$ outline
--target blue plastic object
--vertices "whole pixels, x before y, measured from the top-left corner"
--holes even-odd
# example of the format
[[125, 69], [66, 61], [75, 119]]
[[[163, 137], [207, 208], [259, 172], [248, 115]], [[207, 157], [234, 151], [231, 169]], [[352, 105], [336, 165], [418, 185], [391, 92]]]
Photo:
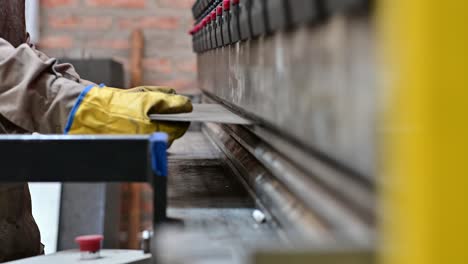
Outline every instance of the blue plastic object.
[[153, 134], [150, 138], [151, 157], [152, 169], [155, 176], [163, 177], [167, 177], [168, 173], [167, 159], [167, 155], [168, 135], [165, 133], [158, 132]]

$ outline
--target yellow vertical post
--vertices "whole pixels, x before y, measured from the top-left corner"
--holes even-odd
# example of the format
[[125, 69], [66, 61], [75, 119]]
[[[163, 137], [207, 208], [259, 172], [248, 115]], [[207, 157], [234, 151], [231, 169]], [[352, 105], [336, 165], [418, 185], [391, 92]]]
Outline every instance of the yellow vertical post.
[[468, 264], [468, 0], [379, 0], [379, 16], [384, 34], [382, 40], [385, 57], [384, 80], [389, 81], [386, 87], [387, 111], [382, 125], [384, 150], [383, 155], [383, 207], [382, 239], [383, 243], [381, 263], [388, 264]]

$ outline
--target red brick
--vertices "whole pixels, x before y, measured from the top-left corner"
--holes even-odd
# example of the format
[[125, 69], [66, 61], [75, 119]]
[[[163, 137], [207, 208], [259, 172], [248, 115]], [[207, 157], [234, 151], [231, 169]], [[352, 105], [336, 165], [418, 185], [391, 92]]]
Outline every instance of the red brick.
[[38, 45], [40, 48], [49, 49], [57, 48], [64, 49], [71, 48], [73, 45], [73, 41], [71, 37], [69, 36], [49, 36], [41, 39]]
[[146, 6], [146, 0], [86, 0], [86, 5], [94, 7], [108, 7], [127, 8], [145, 8]]
[[120, 28], [125, 29], [143, 28], [144, 29], [162, 29], [169, 30], [178, 28], [180, 23], [180, 18], [172, 17], [151, 17], [129, 18], [125, 18], [120, 21]]
[[196, 73], [197, 71], [197, 65], [195, 57], [193, 56], [192, 58], [188, 60], [182, 61], [176, 63], [176, 67], [180, 72], [191, 73]]
[[87, 29], [98, 29], [100, 30], [105, 29], [109, 29], [112, 25], [112, 18], [110, 17], [83, 17], [81, 20], [80, 27]]
[[100, 30], [109, 29], [112, 25], [112, 17], [85, 17], [75, 16], [71, 15], [73, 16], [59, 17], [54, 16], [49, 18], [49, 24], [51, 28], [60, 29], [74, 29], [78, 28], [90, 30]]
[[147, 58], [143, 60], [143, 65], [144, 69], [151, 71], [153, 71], [167, 74], [171, 73], [173, 70], [172, 64], [171, 64], [170, 60], [166, 59], [154, 58]]
[[184, 9], [188, 9], [192, 7], [195, 1], [193, 0], [158, 0], [158, 3], [159, 1], [161, 7], [176, 8]]
[[100, 39], [96, 40], [91, 40], [85, 44], [87, 47], [103, 49], [119, 49], [117, 50], [129, 49], [130, 47], [129, 41], [126, 39]]
[[49, 17], [48, 21], [51, 28], [72, 28], [77, 27], [77, 26], [79, 22], [77, 17], [71, 16], [67, 16], [69, 17]]
[[44, 7], [48, 8], [67, 7], [71, 6], [75, 6], [77, 2], [77, 0], [41, 0], [40, 4]]

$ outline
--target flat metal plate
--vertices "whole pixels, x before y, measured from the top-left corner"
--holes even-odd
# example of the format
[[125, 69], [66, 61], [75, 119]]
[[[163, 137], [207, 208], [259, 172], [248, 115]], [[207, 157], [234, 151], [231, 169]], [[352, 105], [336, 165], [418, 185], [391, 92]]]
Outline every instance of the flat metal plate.
[[221, 123], [230, 124], [251, 125], [252, 122], [230, 111], [221, 105], [219, 104], [193, 104], [193, 110], [191, 113], [173, 114], [154, 114], [150, 115], [151, 120], [160, 121], [190, 122], [206, 122]]
[[329, 264], [336, 263], [359, 264], [374, 264], [378, 262], [374, 249], [352, 248], [353, 247], [345, 248], [339, 248], [339, 246], [329, 245], [325, 248], [310, 248], [287, 250], [281, 248], [261, 249], [254, 253], [251, 259], [251, 263], [259, 264], [294, 263], [312, 263]]
[[150, 254], [144, 254], [143, 251], [133, 250], [101, 250], [100, 254], [101, 258], [94, 260], [89, 260], [85, 261], [80, 259], [80, 252], [77, 250], [72, 250], [68, 251], [63, 251], [55, 254], [39, 256], [20, 260], [16, 261], [8, 262], [14, 264], [21, 264], [25, 263], [32, 264], [65, 263], [75, 264], [73, 263], [82, 263], [105, 264], [124, 264], [128, 263], [139, 264], [148, 264], [152, 263]]

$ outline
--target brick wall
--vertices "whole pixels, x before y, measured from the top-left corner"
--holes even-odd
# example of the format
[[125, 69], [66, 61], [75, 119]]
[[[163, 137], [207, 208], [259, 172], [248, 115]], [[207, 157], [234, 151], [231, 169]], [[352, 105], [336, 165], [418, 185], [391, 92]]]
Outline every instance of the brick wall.
[[145, 37], [144, 83], [152, 85], [167, 85], [175, 87], [178, 91], [186, 93], [196, 93], [196, 63], [195, 56], [191, 50], [191, 39], [186, 33], [193, 23], [190, 8], [195, 0], [41, 0], [41, 39], [38, 47], [50, 56], [57, 57], [84, 58], [113, 58], [124, 64], [126, 71], [126, 79], [129, 83], [128, 65], [130, 50], [129, 40], [131, 31], [136, 28], [142, 29]]

